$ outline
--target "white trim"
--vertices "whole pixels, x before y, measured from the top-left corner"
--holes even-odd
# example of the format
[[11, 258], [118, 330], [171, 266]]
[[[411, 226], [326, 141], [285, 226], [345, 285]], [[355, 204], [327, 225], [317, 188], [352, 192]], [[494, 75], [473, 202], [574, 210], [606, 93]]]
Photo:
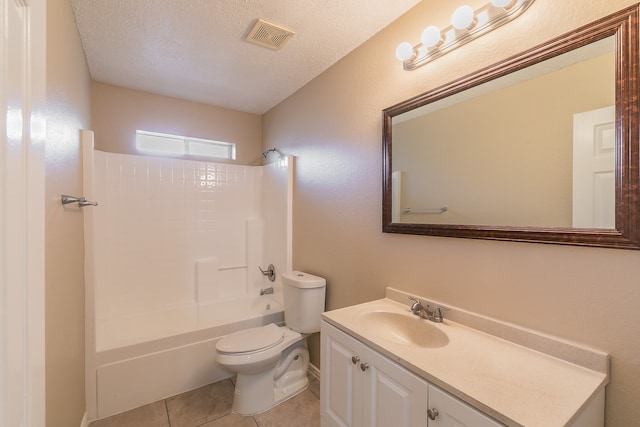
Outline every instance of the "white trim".
[[89, 425], [88, 419], [87, 417], [87, 413], [85, 412], [82, 420], [81, 423], [80, 427], [88, 427]]
[[[85, 309], [85, 402], [86, 416], [92, 420], [97, 419], [97, 409], [96, 376], [95, 369], [97, 365], [96, 356], [95, 325], [95, 302], [93, 233], [95, 210], [91, 209], [83, 211], [84, 243], [85, 248], [84, 253]], [[94, 171], [94, 132], [89, 130], [80, 130], [80, 141], [82, 153], [83, 193], [90, 200], [95, 200]]]
[[310, 363], [309, 362], [308, 374], [315, 379], [317, 379], [319, 382], [320, 380], [320, 369], [314, 365]]
[[[44, 251], [45, 169], [44, 165], [46, 66], [46, 0], [0, 0], [0, 20], [8, 29], [0, 40], [0, 63], [1, 75], [8, 76], [0, 81], [0, 168], [3, 172], [0, 187], [0, 426], [7, 427], [19, 426], [40, 427], [45, 425], [45, 372]], [[14, 121], [7, 126], [7, 119]]]
[[296, 157], [291, 155], [287, 157], [288, 170], [287, 168], [287, 192], [286, 235], [286, 271], [293, 271], [293, 206], [294, 184], [295, 179]]

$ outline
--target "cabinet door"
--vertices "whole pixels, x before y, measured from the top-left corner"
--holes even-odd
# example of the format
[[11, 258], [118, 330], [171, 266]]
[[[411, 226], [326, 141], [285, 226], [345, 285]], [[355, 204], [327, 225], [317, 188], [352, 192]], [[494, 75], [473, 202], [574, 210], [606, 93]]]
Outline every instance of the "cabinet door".
[[379, 354], [370, 350], [362, 355], [363, 361], [368, 364], [369, 375], [363, 377], [363, 403], [363, 426], [388, 427], [427, 427], [427, 401], [428, 383], [394, 362]]
[[428, 427], [503, 427], [503, 425], [447, 393], [432, 385], [429, 385], [429, 411], [437, 411], [437, 415], [434, 420], [429, 418]]
[[321, 388], [321, 413], [323, 426], [350, 427], [361, 425], [360, 413], [361, 409], [361, 379], [360, 372], [356, 372], [356, 368], [359, 368], [358, 350], [362, 348], [359, 342], [322, 321], [321, 340], [322, 353], [321, 358], [321, 373], [322, 377]]

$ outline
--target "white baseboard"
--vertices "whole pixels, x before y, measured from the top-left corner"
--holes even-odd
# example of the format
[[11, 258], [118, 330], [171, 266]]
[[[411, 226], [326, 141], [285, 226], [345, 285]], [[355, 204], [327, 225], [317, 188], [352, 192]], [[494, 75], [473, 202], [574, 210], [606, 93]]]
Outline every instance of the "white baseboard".
[[88, 427], [89, 425], [89, 423], [87, 418], [87, 414], [85, 411], [85, 413], [81, 422], [81, 423], [80, 427]]
[[310, 376], [314, 377], [315, 379], [320, 380], [320, 370], [314, 365], [310, 363], [309, 366], [308, 372]]

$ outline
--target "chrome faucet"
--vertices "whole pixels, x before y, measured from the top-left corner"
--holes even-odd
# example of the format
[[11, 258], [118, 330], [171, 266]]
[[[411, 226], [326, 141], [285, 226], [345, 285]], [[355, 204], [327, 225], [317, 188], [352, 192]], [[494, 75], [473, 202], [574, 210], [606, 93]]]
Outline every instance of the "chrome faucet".
[[410, 296], [408, 298], [413, 301], [414, 301], [410, 308], [411, 312], [415, 315], [428, 320], [438, 323], [443, 323], [442, 307], [435, 307], [432, 311], [429, 304], [424, 304], [418, 299], [414, 297]]

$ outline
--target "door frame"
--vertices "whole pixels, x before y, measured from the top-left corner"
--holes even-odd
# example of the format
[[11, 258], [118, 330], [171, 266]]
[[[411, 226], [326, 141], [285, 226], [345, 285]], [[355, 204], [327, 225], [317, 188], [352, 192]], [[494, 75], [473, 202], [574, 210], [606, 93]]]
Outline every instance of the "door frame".
[[0, 20], [4, 29], [13, 13], [23, 25], [15, 31], [7, 31], [8, 37], [0, 37], [0, 67], [2, 76], [20, 76], [0, 79], [0, 343], [0, 426], [40, 427], [45, 425], [45, 307], [44, 303], [45, 239], [45, 172], [44, 153], [46, 134], [46, 0], [0, 0]]

